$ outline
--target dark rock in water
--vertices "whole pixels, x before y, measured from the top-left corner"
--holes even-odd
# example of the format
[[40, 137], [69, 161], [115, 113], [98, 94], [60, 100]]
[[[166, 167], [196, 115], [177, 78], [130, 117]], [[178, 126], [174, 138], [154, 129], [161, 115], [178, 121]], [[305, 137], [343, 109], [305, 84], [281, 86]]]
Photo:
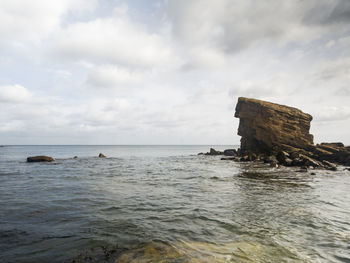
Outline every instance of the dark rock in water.
[[272, 155], [273, 156], [267, 156], [264, 160], [265, 163], [278, 163], [278, 161], [276, 157]]
[[335, 171], [337, 170], [337, 166], [334, 164], [325, 160], [323, 160], [322, 163], [326, 169], [330, 170]]
[[196, 155], [203, 155], [205, 154], [201, 152]]
[[74, 156], [73, 159], [78, 159], [78, 156]]
[[283, 165], [288, 166], [292, 166], [293, 160], [289, 158], [286, 158]]
[[275, 162], [271, 162], [270, 165], [270, 167], [278, 167], [278, 164]]
[[303, 161], [304, 165], [308, 166], [317, 167], [323, 167], [321, 163], [305, 155], [300, 155], [300, 157]]
[[226, 156], [237, 156], [237, 150], [233, 149], [227, 149], [225, 150], [224, 150], [223, 154]]
[[323, 143], [315, 146], [314, 147], [313, 152], [315, 156], [317, 159], [322, 161], [324, 160], [332, 163], [336, 163], [348, 166], [350, 166], [350, 149], [346, 147], [339, 147], [335, 145], [341, 145], [340, 143], [334, 144], [336, 143], [328, 144]]
[[214, 150], [216, 149], [210, 148], [210, 151], [204, 155], [223, 155], [223, 152], [219, 151]]
[[242, 136], [241, 141], [241, 149], [243, 152], [248, 151], [256, 153], [266, 153], [270, 154], [276, 150], [288, 150], [283, 145], [291, 146], [297, 148], [306, 149], [313, 145], [313, 136], [309, 132], [312, 116], [301, 111], [295, 108], [272, 103], [259, 100], [240, 97], [236, 107], [235, 117], [240, 119], [238, 134]]
[[266, 156], [263, 161], [265, 162], [263, 163], [269, 163], [270, 165], [270, 167], [278, 167], [278, 161], [276, 157], [272, 155], [273, 156]]
[[292, 161], [292, 166], [300, 166], [305, 164], [305, 163], [302, 159], [298, 157], [299, 158], [294, 158]]
[[235, 157], [225, 157], [221, 158], [221, 160], [234, 160], [237, 158]]
[[54, 158], [47, 156], [32, 156], [34, 157], [29, 157], [27, 158], [27, 162], [50, 162], [54, 161]]
[[306, 166], [304, 166], [300, 167], [300, 169], [296, 172], [307, 172], [308, 170]]
[[240, 161], [242, 162], [246, 162], [250, 161], [249, 156], [250, 155], [243, 155], [245, 156], [241, 157]]
[[[236, 106], [235, 117], [240, 119], [238, 134], [242, 136], [241, 141], [241, 147], [237, 151], [237, 155], [242, 157], [246, 160], [245, 156], [254, 154], [267, 163], [273, 164], [275, 163], [287, 166], [311, 166], [315, 168], [325, 168], [331, 170], [336, 170], [335, 164], [340, 164], [350, 166], [350, 147], [340, 142], [330, 143], [322, 143], [315, 146], [313, 143], [313, 136], [309, 133], [312, 116], [295, 108], [259, 100], [240, 97]], [[276, 160], [270, 160], [271, 156], [276, 156]]]
[[101, 158], [105, 158], [106, 156], [104, 154], [100, 153], [98, 157]]
[[[286, 165], [287, 161], [287, 159], [291, 161], [293, 160], [289, 159], [289, 155], [288, 153], [284, 151], [280, 151], [280, 153], [279, 151], [276, 157], [279, 163], [283, 165]], [[290, 163], [291, 165], [291, 162]]]

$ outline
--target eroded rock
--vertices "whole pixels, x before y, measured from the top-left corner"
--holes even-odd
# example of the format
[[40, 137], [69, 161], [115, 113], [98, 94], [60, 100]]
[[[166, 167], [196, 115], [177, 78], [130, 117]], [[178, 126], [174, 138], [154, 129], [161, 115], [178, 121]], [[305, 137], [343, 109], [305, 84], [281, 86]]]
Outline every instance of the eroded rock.
[[290, 146], [296, 148], [307, 149], [313, 145], [313, 136], [309, 133], [312, 116], [295, 108], [259, 100], [240, 97], [236, 107], [235, 117], [239, 118], [240, 122], [238, 130], [238, 135], [242, 136], [241, 141], [241, 151], [245, 152], [248, 151], [256, 153], [270, 153], [277, 150], [291, 150], [287, 147], [284, 147], [284, 145]]
[[240, 119], [238, 131], [238, 135], [242, 136], [241, 141], [241, 147], [237, 151], [238, 155], [245, 159], [253, 154], [273, 166], [277, 164], [288, 166], [303, 166], [333, 170], [337, 169], [336, 164], [340, 164], [350, 166], [350, 147], [340, 142], [329, 143], [313, 144], [313, 135], [309, 133], [312, 116], [298, 109], [287, 106], [259, 100], [240, 97], [236, 106], [235, 117]]

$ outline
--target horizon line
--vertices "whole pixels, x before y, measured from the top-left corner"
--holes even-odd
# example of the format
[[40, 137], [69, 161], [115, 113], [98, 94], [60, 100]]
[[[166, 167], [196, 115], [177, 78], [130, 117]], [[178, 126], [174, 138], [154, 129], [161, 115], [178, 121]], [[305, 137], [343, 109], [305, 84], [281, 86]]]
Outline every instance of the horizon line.
[[240, 145], [238, 144], [0, 144], [0, 147], [9, 146], [209, 146], [213, 145], [215, 146]]

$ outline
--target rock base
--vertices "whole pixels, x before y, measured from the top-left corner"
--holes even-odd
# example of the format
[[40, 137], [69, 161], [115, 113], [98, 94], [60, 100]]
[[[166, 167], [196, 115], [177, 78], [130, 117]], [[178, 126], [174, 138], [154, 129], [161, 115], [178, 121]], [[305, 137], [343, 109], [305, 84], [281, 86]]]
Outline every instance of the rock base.
[[285, 166], [288, 167], [300, 167], [304, 171], [309, 167], [337, 171], [337, 165], [350, 166], [350, 147], [346, 147], [342, 144], [336, 143], [321, 143], [314, 146], [308, 151], [301, 149], [295, 148], [290, 151], [280, 151], [269, 154], [256, 154], [256, 153], [232, 149], [228, 149], [224, 151], [217, 151], [212, 148], [205, 155], [212, 155], [216, 156], [219, 155], [226, 156], [221, 158], [221, 160], [228, 160], [238, 162], [248, 162], [259, 161], [270, 164], [271, 167]]

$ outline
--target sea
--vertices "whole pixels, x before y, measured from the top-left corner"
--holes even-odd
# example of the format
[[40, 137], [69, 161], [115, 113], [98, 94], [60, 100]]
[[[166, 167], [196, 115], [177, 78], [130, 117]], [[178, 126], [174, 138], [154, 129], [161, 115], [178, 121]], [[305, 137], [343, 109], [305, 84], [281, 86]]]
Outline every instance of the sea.
[[[158, 146], [6, 146], [0, 147], [0, 263], [73, 262], [131, 262], [135, 263], [158, 262], [182, 263], [217, 262], [350, 262], [350, 172], [341, 167], [337, 171], [315, 170], [301, 172], [296, 168], [272, 168], [262, 163], [242, 163], [220, 160], [220, 156], [197, 155], [198, 152], [208, 152], [210, 147], [220, 150], [239, 147], [234, 145]], [[26, 157], [36, 155], [48, 155], [57, 159], [51, 163], [26, 163]], [[103, 153], [107, 158], [98, 158], [98, 153]]]

